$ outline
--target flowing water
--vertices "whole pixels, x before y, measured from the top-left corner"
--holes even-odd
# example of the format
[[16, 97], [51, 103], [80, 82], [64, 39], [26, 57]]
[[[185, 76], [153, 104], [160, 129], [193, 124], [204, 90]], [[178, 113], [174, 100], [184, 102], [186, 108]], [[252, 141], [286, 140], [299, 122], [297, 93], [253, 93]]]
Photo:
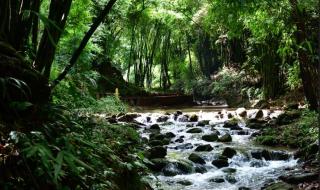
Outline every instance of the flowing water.
[[[148, 130], [149, 126], [156, 123], [160, 125], [161, 133], [173, 132], [176, 135], [167, 146], [167, 152], [166, 159], [172, 162], [182, 160], [186, 160], [195, 167], [200, 165], [188, 161], [189, 154], [194, 153], [196, 147], [203, 144], [210, 144], [214, 150], [207, 152], [195, 152], [199, 155], [204, 159], [206, 163], [200, 167], [205, 167], [206, 172], [198, 173], [194, 171], [189, 173], [172, 176], [165, 176], [163, 172], [157, 172], [150, 176], [152, 183], [153, 189], [174, 190], [232, 190], [237, 190], [241, 187], [245, 187], [249, 189], [260, 189], [264, 184], [276, 180], [279, 176], [284, 174], [288, 171], [297, 167], [297, 160], [293, 159], [292, 153], [288, 150], [272, 150], [269, 148], [255, 145], [250, 137], [254, 133], [258, 130], [246, 128], [244, 120], [237, 116], [234, 110], [212, 111], [187, 112], [182, 113], [188, 115], [197, 114], [199, 117], [199, 121], [204, 120], [210, 120], [209, 125], [201, 127], [203, 132], [195, 134], [185, 132], [190, 128], [190, 124], [195, 126], [198, 122], [189, 122], [184, 120], [184, 115], [179, 115], [177, 119], [173, 114], [169, 115], [169, 120], [166, 122], [157, 122], [156, 119], [165, 114], [158, 112], [143, 113], [137, 120], [137, 121], [146, 125], [140, 131], [142, 137], [149, 138], [150, 131]], [[233, 168], [236, 172], [226, 172], [225, 167], [220, 169], [214, 166], [211, 162], [220, 156], [225, 147], [230, 147], [236, 150], [237, 154], [228, 160], [229, 165], [228, 168]], [[269, 160], [252, 158], [251, 152], [268, 148], [269, 151], [284, 151], [289, 154], [289, 158], [284, 160]], [[229, 133], [232, 137], [232, 142], [227, 143], [219, 142], [207, 142], [201, 139], [203, 135], [212, 133], [212, 127], [220, 132], [220, 136]], [[238, 124], [245, 133], [239, 134], [239, 130], [232, 130], [223, 127], [223, 123], [228, 120], [228, 113], [240, 119]], [[281, 111], [275, 111], [263, 110], [264, 117], [277, 117]], [[256, 110], [248, 110], [248, 117], [254, 117]], [[179, 138], [184, 141], [174, 142]], [[183, 144], [181, 149], [176, 147]], [[187, 180], [188, 184], [185, 183]]]

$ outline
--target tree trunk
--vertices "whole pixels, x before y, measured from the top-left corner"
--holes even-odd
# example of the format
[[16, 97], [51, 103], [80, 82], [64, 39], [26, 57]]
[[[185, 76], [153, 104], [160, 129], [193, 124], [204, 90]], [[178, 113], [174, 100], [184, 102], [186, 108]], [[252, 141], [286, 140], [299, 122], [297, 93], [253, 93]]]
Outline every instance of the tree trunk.
[[110, 0], [104, 8], [100, 14], [94, 21], [87, 33], [86, 33], [79, 46], [73, 54], [69, 63], [65, 68], [59, 75], [52, 83], [51, 88], [53, 88], [61, 82], [61, 80], [63, 80], [70, 71], [72, 68], [76, 63], [83, 50], [87, 44], [89, 40], [98, 27], [103, 21], [105, 17], [106, 17], [111, 10], [113, 6], [117, 0]]
[[48, 19], [54, 23], [47, 24], [44, 29], [44, 32], [42, 36], [36, 58], [34, 62], [34, 66], [39, 72], [43, 73], [45, 77], [49, 80], [51, 69], [55, 54], [57, 45], [64, 29], [71, 6], [72, 0], [51, 0], [49, 15]]
[[[302, 48], [298, 48], [298, 56], [303, 87], [306, 98], [310, 106], [309, 108], [312, 110], [317, 110], [319, 106], [319, 98], [320, 100], [319, 91], [320, 91], [319, 86], [319, 74], [320, 76], [319, 69], [319, 61], [315, 61], [310, 58], [312, 55]], [[310, 38], [308, 30], [306, 24], [306, 19], [310, 18], [306, 12], [306, 10], [300, 10], [298, 6], [298, 0], [289, 0], [292, 8], [292, 17], [293, 21], [297, 28], [296, 35], [296, 39], [297, 43], [301, 46], [309, 40], [308, 37]]]

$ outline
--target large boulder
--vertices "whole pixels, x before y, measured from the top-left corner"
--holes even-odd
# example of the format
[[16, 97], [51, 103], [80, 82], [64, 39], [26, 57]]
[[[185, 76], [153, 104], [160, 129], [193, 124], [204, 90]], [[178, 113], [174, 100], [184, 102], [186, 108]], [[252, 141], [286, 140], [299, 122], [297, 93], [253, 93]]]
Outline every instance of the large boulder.
[[188, 159], [191, 161], [195, 163], [201, 164], [205, 164], [206, 163], [204, 159], [200, 156], [197, 154], [193, 153], [189, 155]]
[[222, 136], [217, 140], [220, 142], [231, 142], [232, 140], [232, 139], [231, 135], [227, 133], [228, 134], [226, 134]]
[[213, 150], [213, 148], [210, 144], [206, 144], [204, 145], [200, 145], [194, 150], [198, 152], [207, 151], [208, 152]]
[[218, 140], [218, 135], [214, 133], [207, 135], [203, 135], [202, 138], [202, 140], [209, 142], [214, 142]]
[[232, 149], [234, 148], [226, 147], [223, 151], [222, 155], [228, 157], [226, 158], [231, 158], [235, 155], [237, 154], [236, 150]]
[[292, 123], [301, 116], [301, 112], [300, 112], [297, 110], [293, 110], [291, 111], [287, 111], [280, 115], [278, 117], [276, 120], [276, 124], [281, 125], [286, 125]]

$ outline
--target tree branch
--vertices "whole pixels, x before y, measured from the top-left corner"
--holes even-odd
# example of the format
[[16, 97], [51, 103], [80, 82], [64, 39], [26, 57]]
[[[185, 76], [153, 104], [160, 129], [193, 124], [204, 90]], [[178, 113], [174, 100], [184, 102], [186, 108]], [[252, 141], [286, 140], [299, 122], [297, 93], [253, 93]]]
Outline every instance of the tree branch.
[[103, 21], [104, 19], [109, 13], [113, 6], [117, 0], [110, 0], [104, 8], [100, 14], [94, 21], [90, 28], [85, 35], [82, 40], [79, 46], [75, 51], [72, 56], [69, 62], [69, 63], [59, 75], [56, 79], [52, 81], [51, 85], [51, 89], [55, 88], [66, 76], [70, 71], [76, 63], [79, 57], [87, 44], [89, 40], [92, 36], [98, 27]]

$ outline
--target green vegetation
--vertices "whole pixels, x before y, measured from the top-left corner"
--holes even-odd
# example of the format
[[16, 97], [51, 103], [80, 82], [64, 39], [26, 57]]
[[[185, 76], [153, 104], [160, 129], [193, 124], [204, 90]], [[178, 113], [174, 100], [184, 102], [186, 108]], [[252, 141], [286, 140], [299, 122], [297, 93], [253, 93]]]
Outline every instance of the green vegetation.
[[296, 120], [288, 120], [291, 122], [288, 124], [277, 126], [272, 126], [263, 130], [262, 135], [257, 137], [255, 141], [260, 144], [270, 146], [286, 146], [292, 148], [298, 148], [302, 150], [305, 157], [310, 155], [308, 154], [315, 154], [314, 149], [310, 152], [310, 147], [313, 146], [317, 147], [317, 131], [318, 129], [317, 112], [303, 111], [301, 117]]
[[306, 102], [310, 111], [303, 112], [303, 118], [292, 124], [266, 130], [264, 135], [256, 140], [263, 144], [277, 144], [303, 148], [316, 140], [316, 111], [320, 112], [320, 69], [319, 2], [315, 0], [239, 0], [235, 1], [225, 0], [36, 0], [0, 0], [0, 186], [6, 189], [122, 189], [146, 189], [141, 179], [146, 169], [141, 164], [144, 155], [139, 154], [140, 142], [136, 131], [127, 125], [113, 125], [98, 117], [98, 113], [110, 116], [127, 111], [128, 106], [119, 99], [134, 96], [151, 96], [158, 93], [166, 93], [194, 95], [196, 100], [225, 99], [230, 106], [249, 105], [252, 100], [276, 100], [282, 96], [298, 95], [295, 101]]

